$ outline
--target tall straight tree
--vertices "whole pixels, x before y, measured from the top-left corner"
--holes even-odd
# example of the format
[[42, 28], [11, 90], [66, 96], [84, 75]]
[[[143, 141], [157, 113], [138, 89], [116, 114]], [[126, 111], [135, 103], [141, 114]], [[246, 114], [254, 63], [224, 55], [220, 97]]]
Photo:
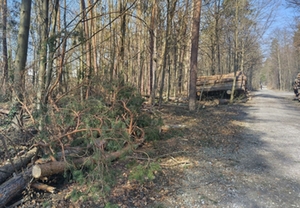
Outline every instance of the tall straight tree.
[[196, 86], [198, 58], [198, 54], [199, 36], [200, 22], [201, 14], [202, 0], [194, 0], [193, 18], [192, 21], [191, 47], [190, 66], [190, 74], [189, 95], [189, 111], [195, 111], [196, 107]]
[[23, 100], [24, 80], [24, 75], [26, 63], [27, 55], [28, 44], [30, 25], [31, 2], [31, 0], [22, 0], [20, 10], [20, 23], [19, 28], [17, 45], [18, 45], [15, 62], [14, 76], [13, 91], [13, 100], [14, 104], [13, 108], [15, 108], [16, 114], [14, 117], [13, 122], [15, 128], [20, 129], [21, 126], [22, 128], [22, 112], [20, 102], [24, 101]]
[[230, 102], [233, 102], [235, 91], [236, 83], [236, 79], [235, 79], [237, 71], [238, 71], [238, 58], [239, 50], [238, 52], [239, 46], [239, 39], [238, 41], [239, 35], [239, 4], [239, 0], [235, 0], [235, 16], [234, 39], [234, 76], [231, 93], [230, 100]]
[[3, 82], [2, 82], [4, 89], [3, 87], [5, 94], [7, 91], [6, 86], [8, 83], [8, 61], [7, 44], [7, 0], [2, 0], [2, 36], [2, 40], [3, 62]]
[[91, 45], [90, 38], [89, 23], [87, 14], [87, 10], [85, 4], [85, 0], [82, 0], [80, 1], [81, 5], [82, 16], [83, 32], [83, 38], [85, 42], [85, 52], [84, 52], [86, 56], [86, 67], [85, 71], [84, 76], [86, 80], [88, 85], [85, 94], [85, 99], [88, 99], [89, 95], [90, 82], [92, 69], [91, 56]]
[[159, 105], [163, 104], [162, 103], [163, 97], [164, 84], [165, 80], [165, 76], [167, 65], [167, 59], [169, 55], [169, 44], [171, 36], [170, 29], [171, 31], [171, 26], [174, 15], [174, 14], [176, 7], [177, 0], [167, 0], [167, 18], [165, 35], [165, 39], [163, 52], [162, 67], [162, 75], [160, 88], [159, 97]]
[[48, 26], [49, 18], [48, 20], [49, 6], [49, 0], [40, 0], [41, 5], [40, 12], [41, 30], [41, 34], [39, 58], [39, 68], [38, 79], [37, 100], [37, 110], [40, 114], [41, 109], [42, 111], [42, 106], [45, 104], [46, 100], [44, 94], [45, 96], [45, 84], [46, 78], [45, 80], [46, 75], [47, 61], [47, 50], [48, 30]]
[[152, 106], [155, 102], [155, 91], [156, 86], [155, 81], [156, 83], [156, 67], [157, 57], [156, 44], [157, 38], [156, 34], [157, 30], [156, 25], [157, 27], [157, 10], [158, 5], [157, 0], [153, 0], [152, 10], [151, 13], [150, 30], [150, 41], [149, 45], [150, 51], [150, 69], [149, 84], [150, 98], [150, 102]]

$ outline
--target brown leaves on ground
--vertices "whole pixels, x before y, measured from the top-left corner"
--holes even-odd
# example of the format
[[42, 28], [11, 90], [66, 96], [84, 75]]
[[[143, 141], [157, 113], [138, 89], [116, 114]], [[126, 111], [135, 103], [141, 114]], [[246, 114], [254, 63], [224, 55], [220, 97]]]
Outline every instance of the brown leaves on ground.
[[[190, 113], [186, 107], [177, 105], [166, 105], [157, 110], [163, 118], [164, 124], [169, 125], [179, 125], [180, 128], [169, 129], [161, 134], [161, 140], [145, 143], [138, 151], [134, 151], [130, 157], [117, 161], [111, 165], [111, 172], [115, 172], [117, 176], [115, 184], [110, 191], [107, 197], [99, 196], [98, 200], [82, 202], [71, 202], [69, 197], [72, 191], [76, 188], [80, 188], [79, 184], [73, 183], [65, 184], [60, 181], [60, 186], [56, 188], [57, 192], [53, 194], [39, 192], [32, 194], [32, 191], [24, 191], [28, 205], [41, 206], [47, 202], [53, 207], [58, 207], [62, 205], [65, 207], [105, 207], [108, 203], [122, 208], [137, 207], [160, 207], [160, 202], [178, 190], [182, 184], [177, 184], [178, 179], [183, 177], [184, 170], [195, 167], [199, 165], [199, 160], [195, 159], [201, 149], [208, 148], [220, 148], [224, 151], [231, 152], [238, 151], [239, 144], [238, 137], [244, 127], [239, 126], [237, 121], [240, 114], [239, 105], [234, 105], [212, 106], [204, 108], [199, 108], [197, 113]], [[151, 162], [160, 163], [161, 170], [154, 173], [155, 178], [153, 180], [147, 179], [142, 183], [138, 181], [129, 179], [131, 167], [126, 165], [132, 161], [145, 166]]]

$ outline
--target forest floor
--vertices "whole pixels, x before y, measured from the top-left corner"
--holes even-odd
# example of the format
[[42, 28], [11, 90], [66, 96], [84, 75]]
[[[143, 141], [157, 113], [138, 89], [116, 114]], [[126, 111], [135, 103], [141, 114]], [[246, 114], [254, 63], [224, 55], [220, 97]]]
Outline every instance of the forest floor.
[[[70, 194], [74, 188], [80, 186], [75, 183], [67, 183], [63, 177], [56, 177], [51, 180], [57, 191], [53, 194], [29, 189], [24, 191], [21, 197], [23, 201], [18, 207], [114, 207], [126, 208], [143, 207], [163, 208], [230, 207], [300, 207], [300, 141], [299, 137], [300, 131], [299, 117], [300, 103], [293, 101], [293, 94], [273, 91], [264, 89], [253, 93], [251, 100], [246, 103], [227, 105], [216, 105], [212, 103], [198, 109], [197, 113], [190, 113], [185, 105], [165, 105], [159, 110], [165, 124], [171, 127], [176, 127], [163, 132], [161, 140], [146, 143], [129, 157], [114, 162], [111, 168], [117, 175], [114, 185], [105, 199], [101, 196], [93, 201], [77, 202], [70, 201]], [[145, 177], [143, 182], [129, 179], [129, 175], [132, 170], [128, 164], [137, 160], [144, 168], [151, 163], [158, 163], [161, 168], [154, 172], [155, 179], [151, 180]], [[83, 189], [88, 187], [82, 186]]]

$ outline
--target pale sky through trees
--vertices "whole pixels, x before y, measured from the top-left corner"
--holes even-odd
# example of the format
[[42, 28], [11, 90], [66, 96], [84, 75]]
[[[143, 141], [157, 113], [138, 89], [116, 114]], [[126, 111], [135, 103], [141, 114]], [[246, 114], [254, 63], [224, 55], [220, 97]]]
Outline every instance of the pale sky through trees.
[[295, 30], [297, 13], [296, 13], [295, 9], [287, 6], [286, 0], [276, 0], [275, 3], [279, 3], [273, 8], [274, 10], [273, 14], [274, 13], [269, 26], [265, 33], [264, 33], [262, 45], [261, 46], [263, 54], [268, 55], [270, 48], [270, 44], [272, 40], [276, 35], [280, 31], [288, 31], [288, 33], [292, 36]]
[[279, 5], [277, 10], [275, 13], [275, 17], [274, 22], [271, 27], [270, 30], [287, 28], [293, 28], [295, 24], [295, 18], [296, 14], [293, 8], [288, 8], [285, 1], [284, 0], [280, 0], [282, 1]]

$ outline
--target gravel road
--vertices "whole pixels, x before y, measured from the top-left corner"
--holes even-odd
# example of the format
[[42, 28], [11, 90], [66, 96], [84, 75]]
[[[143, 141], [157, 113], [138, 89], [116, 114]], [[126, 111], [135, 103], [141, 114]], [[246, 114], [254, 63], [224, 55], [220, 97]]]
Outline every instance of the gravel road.
[[279, 208], [300, 207], [300, 103], [293, 100], [293, 92], [277, 92], [263, 88], [262, 90], [254, 93], [252, 99], [241, 107], [241, 113], [232, 121], [241, 126], [242, 132], [237, 135], [239, 145], [236, 151], [227, 151], [227, 149], [207, 147], [201, 148], [190, 156], [194, 159], [196, 166], [183, 171], [183, 176], [175, 182], [178, 184], [177, 190], [166, 199], [163, 204], [167, 207], [176, 207], [180, 208], [199, 207], [257, 208]]
[[296, 101], [292, 101], [293, 94], [289, 92], [277, 92], [264, 89], [255, 93], [253, 98], [248, 104], [245, 110], [246, 114], [244, 122], [246, 129], [245, 137], [241, 146], [240, 155], [240, 166], [241, 170], [252, 176], [257, 176], [257, 180], [250, 183], [244, 196], [240, 199], [232, 199], [237, 201], [237, 207], [300, 207], [300, 122], [299, 118], [300, 112], [300, 104]]

